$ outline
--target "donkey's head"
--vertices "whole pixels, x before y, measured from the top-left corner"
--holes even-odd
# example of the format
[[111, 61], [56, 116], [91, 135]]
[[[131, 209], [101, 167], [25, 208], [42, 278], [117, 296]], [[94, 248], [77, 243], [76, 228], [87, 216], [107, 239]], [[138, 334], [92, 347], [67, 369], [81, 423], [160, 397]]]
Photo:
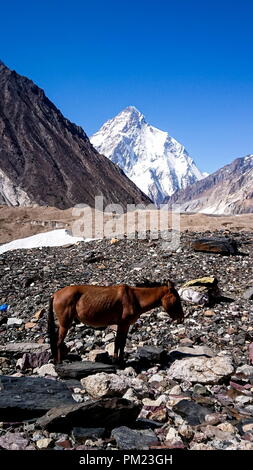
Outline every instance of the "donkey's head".
[[184, 314], [181, 303], [180, 297], [172, 281], [168, 281], [167, 286], [168, 287], [167, 291], [161, 300], [162, 305], [166, 312], [169, 314], [173, 321], [177, 321], [177, 323], [183, 323], [184, 319]]

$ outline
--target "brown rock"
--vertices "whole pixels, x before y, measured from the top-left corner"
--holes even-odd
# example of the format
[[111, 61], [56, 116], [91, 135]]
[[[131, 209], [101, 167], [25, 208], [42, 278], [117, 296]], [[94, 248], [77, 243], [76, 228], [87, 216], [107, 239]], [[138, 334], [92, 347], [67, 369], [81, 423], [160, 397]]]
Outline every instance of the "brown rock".
[[37, 320], [41, 319], [46, 311], [44, 308], [43, 308], [39, 310], [35, 313], [33, 318]]
[[225, 255], [233, 255], [237, 254], [238, 250], [237, 249], [237, 244], [235, 240], [230, 239], [226, 238], [217, 239], [213, 238], [209, 238], [211, 239], [199, 239], [192, 242], [192, 248], [196, 251], [215, 253]]
[[25, 329], [30, 329], [35, 327], [36, 325], [36, 323], [32, 322], [27, 322], [25, 325]]
[[215, 315], [215, 312], [212, 310], [207, 310], [204, 312], [204, 316], [206, 317], [210, 317]]
[[67, 449], [73, 448], [72, 447], [72, 446], [71, 442], [67, 439], [61, 440], [61, 439], [57, 441], [56, 440], [55, 444], [60, 447]]

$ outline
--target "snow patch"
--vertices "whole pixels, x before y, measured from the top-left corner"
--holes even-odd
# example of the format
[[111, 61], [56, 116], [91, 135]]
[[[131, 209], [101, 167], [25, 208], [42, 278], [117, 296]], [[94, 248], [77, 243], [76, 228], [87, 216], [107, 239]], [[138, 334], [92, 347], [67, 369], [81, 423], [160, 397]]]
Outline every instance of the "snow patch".
[[63, 245], [73, 244], [80, 241], [88, 242], [94, 239], [85, 239], [81, 237], [76, 237], [72, 236], [68, 230], [64, 229], [59, 229], [51, 231], [42, 233], [32, 236], [21, 239], [14, 240], [6, 244], [0, 245], [0, 255], [8, 251], [20, 249], [27, 249], [44, 247], [65, 246]]

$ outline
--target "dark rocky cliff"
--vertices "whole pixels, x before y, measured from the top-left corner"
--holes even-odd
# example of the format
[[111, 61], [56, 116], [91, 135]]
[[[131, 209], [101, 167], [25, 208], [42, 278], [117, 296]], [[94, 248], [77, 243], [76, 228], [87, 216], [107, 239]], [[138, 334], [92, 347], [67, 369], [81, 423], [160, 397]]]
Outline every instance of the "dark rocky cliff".
[[55, 206], [61, 208], [71, 207], [78, 203], [84, 203], [94, 206], [94, 196], [103, 194], [105, 204], [112, 203], [120, 203], [125, 207], [127, 203], [150, 202], [148, 198], [132, 183], [118, 167], [94, 149], [82, 128], [70, 122], [62, 114], [45, 95], [44, 91], [37, 86], [30, 80], [9, 69], [0, 61], [0, 203], [11, 205], [25, 205], [34, 204]]

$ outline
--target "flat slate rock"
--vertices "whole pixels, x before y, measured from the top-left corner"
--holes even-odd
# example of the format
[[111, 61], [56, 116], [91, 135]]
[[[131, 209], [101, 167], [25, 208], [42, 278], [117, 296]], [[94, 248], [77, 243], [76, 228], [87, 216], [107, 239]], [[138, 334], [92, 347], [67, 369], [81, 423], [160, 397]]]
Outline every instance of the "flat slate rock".
[[111, 373], [116, 373], [116, 366], [97, 362], [83, 361], [79, 361], [72, 363], [66, 363], [60, 364], [55, 367], [56, 371], [60, 377], [65, 378], [73, 378], [80, 379], [84, 377], [102, 372]]
[[196, 251], [215, 253], [225, 255], [236, 255], [238, 252], [237, 244], [236, 241], [228, 238], [212, 238], [208, 239], [198, 239], [194, 241], [193, 241], [191, 245], [195, 252]]
[[105, 428], [94, 428], [74, 427], [72, 431], [72, 436], [76, 442], [81, 443], [79, 444], [84, 444], [87, 439], [91, 438], [95, 438], [97, 439], [103, 437], [105, 433]]
[[84, 403], [57, 407], [50, 410], [43, 416], [37, 420], [36, 425], [41, 428], [46, 429], [51, 432], [67, 432], [76, 427], [82, 427], [107, 428], [112, 429], [121, 425], [133, 425], [137, 418], [141, 409], [141, 405], [137, 404], [125, 399], [113, 397]]
[[212, 409], [204, 406], [199, 405], [199, 404], [192, 401], [191, 400], [183, 399], [173, 406], [173, 411], [181, 416], [191, 425], [198, 425], [205, 421], [205, 416], [208, 414], [212, 413]]
[[152, 429], [138, 430], [131, 429], [125, 426], [121, 426], [112, 430], [111, 436], [116, 440], [119, 449], [147, 449], [151, 446], [159, 445], [158, 439], [156, 435]]
[[28, 419], [40, 416], [55, 406], [68, 405], [75, 403], [72, 397], [71, 391], [66, 386], [66, 385], [58, 381], [49, 379], [33, 377], [22, 377], [0, 376], [0, 421], [20, 421], [24, 419]]
[[168, 355], [168, 358], [172, 360], [179, 359], [187, 357], [196, 357], [201, 356], [208, 357], [212, 357], [215, 355], [214, 353], [209, 347], [205, 346], [194, 346], [190, 347], [186, 346], [180, 346], [175, 349], [171, 350]]
[[165, 362], [167, 354], [167, 351], [162, 348], [146, 345], [147, 346], [139, 347], [136, 354], [136, 357], [140, 360], [144, 362], [151, 363], [160, 363], [158, 364]]
[[36, 353], [34, 352], [41, 353], [50, 350], [50, 346], [47, 344], [32, 343], [26, 342], [18, 342], [16, 343], [9, 343], [5, 345], [0, 345], [0, 353], [11, 353], [9, 354], [15, 353], [19, 353], [22, 355], [25, 353]]

